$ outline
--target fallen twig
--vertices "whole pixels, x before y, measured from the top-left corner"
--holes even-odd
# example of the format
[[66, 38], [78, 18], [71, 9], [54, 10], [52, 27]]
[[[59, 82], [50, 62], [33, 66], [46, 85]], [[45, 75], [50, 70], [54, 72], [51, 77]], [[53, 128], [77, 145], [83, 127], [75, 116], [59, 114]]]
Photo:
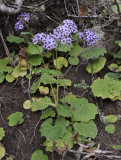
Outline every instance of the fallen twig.
[[12, 59], [10, 55], [10, 53], [4, 40], [1, 30], [0, 31], [0, 36], [5, 50], [6, 55], [7, 55], [9, 60], [12, 67], [16, 67], [15, 66]]
[[[113, 158], [121, 159], [121, 156], [119, 155], [111, 155], [113, 154], [107, 155], [107, 154], [111, 153], [115, 153], [112, 151], [108, 151], [96, 150], [92, 152], [88, 153], [90, 152], [85, 152], [81, 151], [83, 152], [73, 150], [69, 150], [69, 152], [77, 154], [78, 154], [82, 155], [80, 154], [85, 155], [91, 155], [89, 156], [88, 156], [88, 158], [93, 155], [93, 156], [97, 156], [95, 157], [99, 156], [102, 157], [100, 156], [109, 158], [113, 159], [111, 158], [115, 159]], [[87, 157], [83, 157], [86, 158], [87, 158]]]

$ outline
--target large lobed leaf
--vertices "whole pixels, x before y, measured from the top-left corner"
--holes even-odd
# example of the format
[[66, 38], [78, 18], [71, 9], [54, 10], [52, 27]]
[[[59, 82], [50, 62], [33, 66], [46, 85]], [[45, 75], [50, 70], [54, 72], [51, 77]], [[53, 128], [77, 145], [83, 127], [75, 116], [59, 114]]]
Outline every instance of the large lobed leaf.
[[94, 96], [98, 97], [102, 97], [103, 99], [110, 98], [112, 100], [114, 100], [121, 99], [120, 94], [121, 96], [121, 81], [112, 79], [113, 78], [109, 78], [107, 75], [103, 78], [105, 79], [99, 79], [101, 78], [96, 79], [91, 86], [93, 94], [94, 94]]
[[44, 137], [48, 138], [53, 141], [57, 140], [59, 138], [63, 137], [64, 133], [68, 132], [67, 131], [66, 128], [67, 124], [66, 120], [62, 117], [58, 117], [56, 121], [55, 120], [55, 124], [54, 126], [52, 125], [53, 119], [51, 118], [48, 119], [43, 122], [40, 129], [41, 135], [41, 136], [45, 136]]
[[83, 122], [77, 123], [78, 122], [74, 123], [74, 127], [75, 129], [79, 134], [80, 135], [85, 136], [83, 137], [88, 137], [95, 138], [97, 134], [98, 131], [96, 125], [93, 121], [93, 120], [88, 121], [90, 122], [84, 123]]
[[66, 110], [70, 110], [68, 114], [68, 117], [70, 114], [72, 121], [78, 121], [87, 122], [92, 119], [95, 119], [95, 115], [99, 112], [97, 112], [97, 108], [95, 104], [91, 103], [88, 103], [88, 100], [84, 98], [76, 98], [74, 95], [70, 94], [68, 95], [66, 95], [62, 100], [61, 98], [61, 102], [65, 104], [66, 103], [71, 105], [70, 108], [65, 108], [65, 113], [64, 113], [63, 113], [64, 111], [64, 107], [61, 106], [58, 110], [58, 107], [57, 110], [58, 112], [60, 108], [60, 112], [59, 113], [63, 114], [63, 117], [64, 115], [65, 114], [65, 116], [67, 116]]
[[88, 103], [88, 100], [84, 98], [78, 98], [76, 102], [75, 100], [75, 104], [71, 105], [72, 113], [72, 121], [78, 121], [87, 122], [92, 119], [95, 119], [95, 115], [99, 112], [97, 112], [97, 106], [96, 108], [95, 104], [91, 103]]
[[71, 117], [72, 115], [72, 111], [70, 107], [68, 106], [59, 104], [57, 108], [57, 112], [59, 116], [60, 115], [64, 117]]
[[99, 48], [90, 48], [92, 47], [88, 48], [82, 53], [82, 56], [87, 60], [97, 58], [101, 56], [102, 56], [107, 52], [105, 48], [101, 47], [103, 48], [97, 47]]

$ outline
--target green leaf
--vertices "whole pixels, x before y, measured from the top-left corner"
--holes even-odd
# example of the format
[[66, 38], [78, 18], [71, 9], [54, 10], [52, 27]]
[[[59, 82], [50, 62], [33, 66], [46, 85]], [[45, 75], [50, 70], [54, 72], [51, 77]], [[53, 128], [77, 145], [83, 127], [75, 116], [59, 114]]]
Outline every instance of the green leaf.
[[117, 120], [118, 119], [117, 116], [113, 115], [107, 115], [106, 118], [109, 123], [115, 123]]
[[70, 131], [68, 131], [64, 134], [63, 138], [61, 138], [66, 146], [68, 150], [72, 148], [74, 144], [74, 142], [72, 138], [73, 135], [72, 134]]
[[121, 48], [121, 41], [119, 40], [120, 41], [115, 41], [115, 43], [119, 45]]
[[54, 79], [52, 75], [47, 74], [43, 74], [40, 79], [41, 79], [41, 81], [44, 85], [48, 84], [52, 84], [57, 83], [57, 80], [55, 78]]
[[112, 134], [115, 132], [115, 126], [113, 124], [109, 124], [109, 125], [105, 127], [105, 131]]
[[50, 69], [48, 68], [42, 68], [41, 70], [41, 74], [49, 74]]
[[6, 67], [9, 62], [9, 59], [7, 57], [3, 59], [0, 59], [0, 69], [2, 66], [2, 68]]
[[63, 57], [58, 57], [57, 60], [54, 60], [54, 64], [56, 68], [60, 70], [63, 66], [66, 67], [68, 67], [68, 61]]
[[40, 65], [43, 61], [42, 56], [38, 55], [33, 55], [35, 56], [31, 56], [28, 61], [31, 65], [36, 66]]
[[54, 146], [57, 153], [61, 155], [62, 155], [67, 152], [67, 151], [73, 147], [74, 143], [73, 138], [72, 140], [72, 136], [73, 136], [71, 132], [67, 131], [64, 135], [63, 138], [59, 138], [59, 139], [55, 141], [55, 146]]
[[75, 47], [69, 52], [69, 55], [73, 57], [81, 55], [81, 54], [83, 50], [81, 46], [77, 43], [73, 46]]
[[26, 77], [28, 79], [32, 79], [32, 76], [29, 74], [27, 74]]
[[60, 44], [55, 48], [59, 51], [66, 52], [70, 51], [73, 47], [73, 45], [72, 44], [68, 46], [67, 44]]
[[52, 75], [58, 77], [56, 76], [61, 76], [63, 74], [59, 71], [57, 70], [49, 70], [49, 73], [52, 74]]
[[41, 46], [37, 45], [31, 45], [33, 44], [29, 45], [27, 49], [27, 53], [30, 55], [41, 55], [39, 54], [43, 53], [43, 48]]
[[69, 106], [65, 105], [61, 105], [59, 104], [57, 108], [57, 112], [59, 116], [60, 115], [64, 117], [71, 117], [72, 115], [72, 111]]
[[40, 67], [32, 67], [32, 74], [40, 75], [41, 71]]
[[45, 52], [45, 57], [48, 58], [50, 58], [52, 55], [52, 53], [48, 52], [46, 54]]
[[12, 67], [6, 66], [4, 71], [10, 73], [14, 70], [13, 69]]
[[106, 53], [107, 53], [106, 49], [104, 48], [98, 48], [100, 47], [96, 48], [90, 48], [92, 47], [88, 48], [83, 52], [85, 53], [82, 53], [82, 56], [87, 60], [95, 58], [99, 58], [97, 57], [102, 56]]
[[24, 42], [24, 39], [22, 38], [11, 35], [9, 36], [7, 36], [7, 41], [11, 42], [12, 44], [13, 42], [18, 44]]
[[72, 94], [69, 94], [65, 96], [65, 97], [60, 100], [61, 102], [65, 104], [65, 103], [69, 104], [74, 105], [77, 100], [76, 96]]
[[36, 150], [32, 155], [31, 160], [48, 160], [48, 156], [44, 154], [42, 150]]
[[106, 75], [110, 78], [114, 79], [115, 80], [119, 80], [119, 75], [116, 73], [108, 72]]
[[4, 146], [0, 143], [0, 159], [2, 159], [5, 155], [5, 150]]
[[2, 139], [5, 135], [5, 130], [4, 132], [3, 128], [0, 128], [0, 140], [2, 140]]
[[112, 148], [116, 150], [121, 150], [121, 145], [113, 145]]
[[70, 64], [74, 65], [78, 65], [79, 64], [79, 60], [78, 57], [69, 57], [69, 58], [68, 60]]
[[90, 122], [84, 123], [83, 122], [77, 123], [78, 122], [74, 123], [74, 128], [79, 134], [80, 135], [81, 135], [85, 137], [97, 138], [96, 137], [98, 131], [96, 125], [93, 121], [93, 120], [88, 121]]
[[53, 109], [52, 111], [52, 108], [49, 108], [45, 110], [44, 111], [41, 116], [40, 119], [40, 120], [45, 119], [49, 117], [55, 117], [55, 113]]
[[52, 125], [53, 119], [51, 118], [48, 119], [43, 122], [40, 129], [41, 135], [42, 136], [43, 136], [50, 139], [50, 140], [54, 141], [61, 137], [63, 137], [64, 133], [66, 133], [67, 129], [66, 131], [67, 124], [66, 120], [62, 117], [58, 117], [56, 121], [55, 120], [55, 124], [54, 126]]
[[32, 111], [42, 110], [46, 108], [50, 105], [54, 105], [49, 97], [45, 96], [42, 100], [38, 101], [36, 101], [32, 102]]
[[78, 121], [87, 122], [92, 119], [95, 119], [95, 115], [99, 112], [97, 112], [97, 106], [96, 108], [95, 104], [91, 103], [88, 103], [88, 100], [84, 98], [78, 98], [72, 106], [71, 104], [71, 108], [73, 112], [72, 113], [72, 121]]
[[109, 66], [107, 67], [112, 71], [117, 72], [121, 71], [119, 69], [119, 66], [116, 64], [112, 64]]
[[114, 58], [116, 58], [120, 59], [121, 57], [121, 50], [116, 54], [115, 53]]
[[93, 94], [95, 97], [102, 97], [103, 99], [110, 98], [111, 100], [115, 100], [120, 99], [121, 89], [120, 91], [121, 85], [121, 81], [112, 79], [112, 78], [107, 77], [109, 76], [105, 76], [104, 79], [99, 79], [101, 78], [96, 79], [91, 86]]
[[47, 140], [43, 142], [45, 143], [43, 143], [46, 148], [46, 151], [53, 152], [53, 145], [54, 145], [52, 141], [49, 139], [45, 139]]
[[10, 74], [12, 74], [14, 78], [22, 77], [26, 75], [27, 73], [27, 71], [25, 69], [24, 71], [19, 68], [21, 67], [17, 66], [12, 70], [14, 71]]
[[0, 83], [2, 83], [3, 82], [5, 77], [4, 73], [0, 73]]
[[64, 86], [62, 87], [71, 86], [72, 84], [71, 80], [67, 79], [60, 79], [59, 82], [59, 86]]
[[13, 75], [11, 74], [7, 74], [5, 78], [6, 78], [6, 81], [11, 82], [13, 82], [15, 79]]
[[35, 82], [34, 83], [31, 87], [31, 93], [35, 93], [39, 87], [41, 82], [41, 78]]
[[0, 71], [1, 73], [6, 72], [11, 73], [13, 69], [11, 68], [13, 67], [6, 66], [2, 66], [4, 67], [0, 67]]
[[18, 124], [18, 123], [21, 124], [22, 124], [24, 120], [23, 117], [23, 113], [21, 112], [16, 112], [8, 116], [9, 124], [9, 126], [14, 126]]
[[92, 74], [97, 73], [104, 68], [106, 62], [106, 58], [102, 57], [99, 58], [95, 60], [91, 63], [88, 63], [86, 70], [90, 73], [94, 73]]
[[26, 109], [31, 109], [32, 108], [32, 104], [30, 103], [33, 103], [29, 100], [26, 100], [23, 104], [23, 108]]

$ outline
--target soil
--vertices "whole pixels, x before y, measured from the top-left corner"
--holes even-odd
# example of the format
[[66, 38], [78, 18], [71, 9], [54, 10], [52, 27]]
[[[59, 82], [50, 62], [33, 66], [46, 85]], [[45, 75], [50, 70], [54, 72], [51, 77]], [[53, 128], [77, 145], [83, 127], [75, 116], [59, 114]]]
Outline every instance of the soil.
[[[39, 130], [42, 122], [40, 121], [41, 111], [34, 112], [27, 111], [22, 107], [25, 100], [29, 99], [29, 95], [25, 92], [28, 86], [28, 81], [26, 80], [23, 88], [21, 84], [21, 80], [11, 83], [4, 82], [0, 86], [0, 127], [3, 127], [6, 133], [4, 139], [3, 137], [2, 143], [6, 150], [6, 157], [1, 160], [5, 160], [7, 156], [12, 156], [16, 160], [30, 160], [33, 152], [38, 149], [42, 149], [48, 156], [50, 160], [56, 159], [61, 160], [62, 156], [57, 154], [56, 152], [52, 153], [45, 151], [45, 147], [43, 145], [44, 138], [40, 136]], [[83, 96], [91, 102], [99, 105], [100, 112], [106, 115], [121, 115], [121, 102], [119, 101], [112, 102], [111, 100], [107, 99], [102, 101], [100, 98], [96, 99], [94, 98], [89, 90], [86, 92], [80, 88], [74, 87], [74, 84], [80, 83], [83, 79], [89, 87], [92, 83], [93, 78], [91, 74], [87, 73], [86, 68], [86, 62], [82, 59], [80, 63], [77, 67], [72, 67], [64, 69], [62, 73], [66, 73], [64, 77], [70, 79], [72, 82], [72, 86], [67, 89], [65, 93], [72, 93], [79, 97]], [[112, 150], [110, 147], [115, 144], [117, 145], [121, 145], [121, 122], [120, 120], [115, 123], [116, 130], [114, 134], [108, 134], [105, 130], [105, 126], [100, 119], [98, 115], [95, 120], [98, 128], [98, 133], [97, 138], [93, 141], [100, 145], [100, 149], [105, 151], [110, 150], [114, 151], [114, 153], [121, 156], [121, 152]], [[65, 8], [64, 2], [61, 0], [52, 0], [45, 2], [45, 14], [51, 17], [60, 24], [63, 20], [68, 18]], [[2, 31], [4, 38], [8, 35], [13, 33], [15, 35], [19, 34], [14, 31], [14, 24], [16, 23], [16, 19], [18, 15], [9, 16], [1, 14], [0, 17], [1, 22], [0, 24], [0, 28]], [[40, 17], [37, 25], [33, 24], [31, 29], [34, 33], [43, 32], [49, 32], [59, 24], [53, 22], [46, 17], [37, 12], [36, 14]], [[16, 127], [9, 127], [7, 117], [14, 112], [23, 112], [25, 120], [23, 124]], [[67, 0], [67, 6], [69, 14], [73, 14], [73, 8], [77, 13], [76, 1], [72, 2], [71, 0]], [[76, 154], [68, 153], [64, 158], [64, 160], [75, 160], [77, 159], [75, 155]], [[0, 48], [1, 52], [0, 59], [6, 56], [2, 43], [0, 43]], [[99, 74], [95, 74], [95, 79], [100, 76], [101, 78], [105, 74], [107, 70], [103, 69]], [[24, 5], [37, 4], [38, 0], [32, 1], [34, 0], [27, 0]], [[108, 160], [109, 158], [99, 157], [97, 156], [96, 160]], [[6, 42], [8, 47], [10, 51], [13, 51], [13, 46]], [[63, 89], [60, 91], [60, 98], [64, 93]], [[27, 12], [27, 8], [23, 8], [21, 12]], [[87, 21], [85, 24], [86, 25], [89, 23], [91, 27], [92, 24]], [[71, 18], [77, 23], [77, 19]], [[18, 47], [17, 49], [15, 45], [15, 50], [17, 53]], [[78, 149], [77, 145], [74, 149]], [[110, 58], [108, 59], [111, 61], [113, 60]], [[68, 71], [66, 74], [67, 69]]]

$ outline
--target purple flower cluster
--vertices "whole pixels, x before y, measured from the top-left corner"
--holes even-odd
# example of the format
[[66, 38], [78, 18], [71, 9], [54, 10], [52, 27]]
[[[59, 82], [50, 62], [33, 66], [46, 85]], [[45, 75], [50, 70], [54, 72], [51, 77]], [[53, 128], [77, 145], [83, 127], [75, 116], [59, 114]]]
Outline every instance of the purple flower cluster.
[[52, 35], [41, 33], [39, 33], [35, 35], [33, 39], [33, 43], [36, 44], [39, 42], [42, 42], [43, 44], [43, 49], [48, 50], [54, 49], [56, 46], [56, 42], [54, 38], [52, 37], [50, 36]]
[[70, 45], [72, 41], [71, 36], [72, 38], [72, 34], [77, 33], [78, 33], [78, 30], [76, 24], [71, 20], [64, 20], [62, 25], [61, 25], [57, 27], [53, 30], [53, 33], [48, 34], [40, 33], [36, 34], [33, 39], [33, 43], [36, 44], [39, 42], [42, 42], [43, 44], [43, 48], [47, 50], [50, 50], [55, 48], [56, 46], [56, 41], [58, 40], [63, 44], [65, 44]]
[[79, 33], [79, 38], [83, 38], [84, 41], [85, 39], [87, 46], [90, 46], [95, 43], [98, 39], [95, 33], [94, 34], [91, 30], [87, 29], [86, 30], [84, 33], [80, 32]]
[[23, 13], [25, 14], [21, 14], [17, 19], [19, 20], [15, 25], [15, 30], [17, 31], [18, 30], [22, 30], [24, 28], [24, 24], [30, 21], [31, 20], [38, 20], [38, 17], [35, 15], [28, 13]]
[[70, 45], [72, 41], [71, 36], [72, 38], [72, 34], [77, 33], [78, 33], [77, 25], [71, 20], [64, 20], [63, 23], [64, 24], [59, 26], [53, 30], [53, 34], [52, 35], [54, 39], [55, 37], [56, 41], [58, 39], [63, 44], [67, 43], [67, 45]]
[[87, 29], [84, 33], [82, 32], [80, 32], [78, 33], [77, 25], [71, 20], [66, 19], [66, 20], [63, 21], [62, 25], [61, 25], [57, 27], [53, 30], [53, 33], [46, 34], [42, 33], [40, 33], [36, 34], [33, 38], [33, 43], [36, 44], [39, 42], [43, 44], [43, 47], [45, 50], [49, 50], [53, 49], [57, 46], [56, 43], [58, 41], [62, 43], [60, 44], [65, 44], [70, 45], [72, 41], [72, 37], [74, 33], [75, 34], [81, 38], [85, 41], [86, 41], [88, 47], [89, 46], [96, 42], [97, 41], [97, 37], [96, 34], [91, 31], [92, 30]]

